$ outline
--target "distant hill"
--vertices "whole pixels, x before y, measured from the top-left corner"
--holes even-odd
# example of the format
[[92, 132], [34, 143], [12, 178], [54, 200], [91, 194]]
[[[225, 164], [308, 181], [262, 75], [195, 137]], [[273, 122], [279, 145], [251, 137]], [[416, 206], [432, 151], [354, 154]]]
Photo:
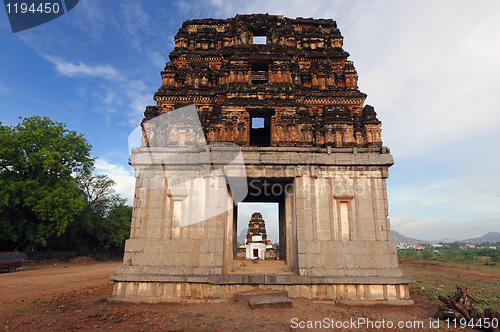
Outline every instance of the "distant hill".
[[247, 234], [248, 228], [244, 228], [240, 233], [241, 234], [237, 236], [237, 242], [244, 243], [245, 243], [246, 236]]
[[[424, 243], [434, 244], [441, 243], [451, 243], [457, 240], [446, 238], [441, 240], [429, 241], [422, 240], [410, 238], [403, 235], [397, 232], [398, 231], [391, 230], [392, 239], [396, 244], [403, 243], [407, 243], [408, 245], [412, 245]], [[484, 243], [488, 242], [493, 243], [500, 242], [500, 232], [490, 232], [480, 237], [470, 238], [464, 240], [458, 241], [464, 243]]]
[[429, 241], [420, 240], [407, 237], [402, 235], [398, 232], [393, 230], [391, 230], [392, 241], [396, 243], [397, 244], [401, 243], [405, 243], [409, 245], [414, 245], [426, 243], [429, 243]]
[[500, 242], [500, 233], [498, 232], [490, 232], [480, 237], [470, 238], [461, 241], [459, 242], [466, 243], [464, 242], [473, 243], [484, 243], [489, 242], [491, 243]]
[[[430, 243], [436, 244], [440, 242], [445, 243], [450, 243], [455, 241], [450, 239], [445, 239], [437, 241], [429, 241], [416, 239], [405, 236], [394, 230], [391, 230], [392, 241], [397, 244], [402, 243], [406, 243], [409, 245], [414, 245], [427, 243], [432, 244]], [[466, 243], [464, 242], [473, 243], [484, 243], [489, 242], [491, 243], [500, 242], [500, 232], [490, 232], [480, 237], [470, 238], [459, 242]], [[247, 232], [248, 228], [246, 228], [241, 231], [239, 236], [237, 236], [237, 241], [243, 243], [245, 242]]]

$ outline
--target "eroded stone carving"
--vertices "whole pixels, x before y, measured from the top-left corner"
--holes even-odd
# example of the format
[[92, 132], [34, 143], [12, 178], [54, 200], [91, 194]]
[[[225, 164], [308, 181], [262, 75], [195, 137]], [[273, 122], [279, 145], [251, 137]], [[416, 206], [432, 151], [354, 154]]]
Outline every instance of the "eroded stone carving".
[[[292, 19], [260, 14], [256, 15], [239, 15], [232, 19], [222, 20], [209, 19], [186, 21], [175, 37], [176, 47], [170, 54], [170, 60], [161, 73], [162, 85], [155, 94], [156, 106], [147, 107], [143, 123], [155, 116], [189, 104], [196, 103], [207, 142], [226, 141], [245, 146], [347, 147], [381, 147], [380, 123], [372, 106], [363, 106], [366, 95], [358, 90], [357, 82], [358, 76], [352, 61], [347, 60], [349, 54], [342, 49], [343, 38], [334, 20]], [[267, 122], [262, 130], [252, 130], [252, 118], [264, 118]], [[253, 36], [266, 36], [267, 42], [262, 45], [253, 45]], [[161, 142], [146, 142], [146, 146], [161, 146]]]

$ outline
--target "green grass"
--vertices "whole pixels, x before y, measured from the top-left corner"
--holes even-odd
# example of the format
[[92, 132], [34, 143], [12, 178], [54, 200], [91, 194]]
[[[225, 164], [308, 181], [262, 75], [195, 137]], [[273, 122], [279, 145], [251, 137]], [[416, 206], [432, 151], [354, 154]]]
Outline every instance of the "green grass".
[[398, 251], [398, 257], [401, 258], [426, 259], [433, 259], [451, 261], [469, 261], [490, 262], [494, 264], [500, 263], [500, 249], [469, 249], [463, 250], [451, 248], [436, 248], [438, 252], [434, 252], [430, 249], [426, 249], [422, 251], [417, 251], [409, 249]]
[[[448, 296], [455, 293], [457, 284], [469, 288], [470, 293], [478, 298], [478, 306], [485, 308], [488, 307], [496, 311], [500, 311], [500, 265], [486, 266], [483, 263], [471, 261], [467, 262], [459, 261], [445, 261], [418, 259], [403, 259], [400, 264], [405, 275], [415, 281], [410, 285], [410, 289], [418, 293], [425, 294], [436, 300], [439, 295]], [[486, 272], [496, 274], [498, 274], [498, 278], [485, 279], [479, 275], [473, 275], [474, 271]], [[442, 271], [440, 267], [452, 267], [463, 270], [463, 273], [447, 271]]]
[[37, 314], [41, 312], [42, 310], [43, 309], [38, 309], [36, 305], [35, 304], [39, 301], [28, 300], [26, 301], [21, 301], [10, 304], [0, 305], [0, 312], [3, 313], [11, 314], [15, 316], [18, 316], [27, 313]]

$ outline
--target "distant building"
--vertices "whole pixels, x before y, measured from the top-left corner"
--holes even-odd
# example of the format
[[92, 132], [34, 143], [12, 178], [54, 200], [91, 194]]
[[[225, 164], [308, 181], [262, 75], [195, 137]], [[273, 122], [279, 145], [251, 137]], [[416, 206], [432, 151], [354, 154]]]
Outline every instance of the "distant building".
[[466, 243], [465, 246], [467, 248], [474, 249], [475, 247], [475, 245], [473, 244]]
[[252, 214], [251, 221], [250, 219], [247, 233], [246, 250], [246, 259], [259, 259], [264, 260], [266, 256], [266, 248], [268, 243], [270, 243], [270, 240], [267, 240], [267, 235], [266, 231], [265, 222], [260, 212], [256, 212]]
[[397, 246], [397, 250], [404, 250], [408, 248], [408, 247], [407, 243], [399, 243]]

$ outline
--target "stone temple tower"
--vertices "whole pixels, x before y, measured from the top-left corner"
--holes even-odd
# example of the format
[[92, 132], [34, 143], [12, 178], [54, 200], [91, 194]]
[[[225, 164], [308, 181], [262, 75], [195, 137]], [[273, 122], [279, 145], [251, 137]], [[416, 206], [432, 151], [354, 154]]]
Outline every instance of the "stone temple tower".
[[266, 243], [267, 239], [267, 234], [266, 229], [265, 222], [260, 212], [256, 212], [252, 214], [252, 215], [247, 232], [247, 242], [251, 242], [252, 235], [253, 236], [261, 236], [264, 243]]
[[[372, 106], [363, 104], [367, 96], [357, 87], [358, 73], [343, 46], [343, 38], [333, 19], [296, 19], [260, 14], [241, 15], [227, 19], [206, 19], [185, 21], [175, 37], [175, 47], [161, 75], [161, 86], [154, 95], [155, 105], [147, 107], [141, 124], [142, 140], [140, 146], [131, 150], [130, 163], [135, 169], [136, 186], [130, 239], [126, 243], [123, 266], [110, 279], [114, 281], [113, 300], [156, 301], [210, 301], [230, 298], [238, 291], [261, 289], [287, 289], [290, 297], [329, 300], [348, 303], [373, 302], [393, 304], [409, 304], [408, 280], [398, 267], [395, 244], [391, 240], [386, 182], [393, 158], [381, 140], [381, 124]], [[237, 257], [237, 211], [239, 202], [278, 203], [279, 258], [268, 274], [264, 265], [272, 262], [258, 260], [251, 264], [243, 264]]]
[[246, 240], [246, 259], [265, 259], [266, 255], [267, 235], [265, 223], [264, 219], [262, 217], [261, 213], [255, 211], [252, 215], [248, 228]]

